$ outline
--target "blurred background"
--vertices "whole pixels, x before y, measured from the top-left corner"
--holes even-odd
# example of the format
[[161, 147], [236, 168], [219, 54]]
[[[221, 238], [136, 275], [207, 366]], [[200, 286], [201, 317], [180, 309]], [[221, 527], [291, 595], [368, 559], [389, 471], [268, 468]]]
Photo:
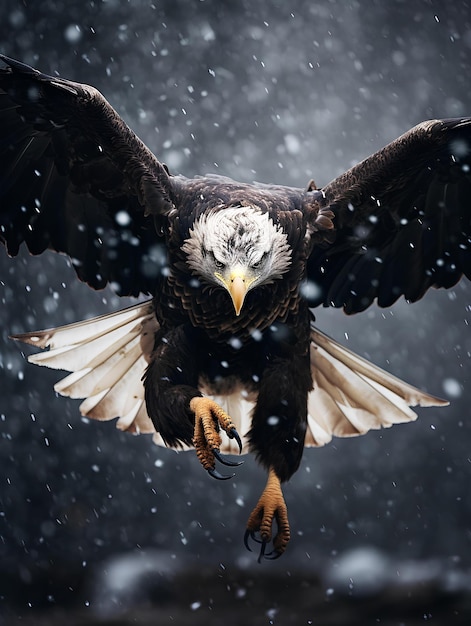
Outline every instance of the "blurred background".
[[[348, 347], [409, 382], [451, 401], [451, 407], [420, 410], [417, 422], [307, 450], [300, 469], [285, 488], [293, 536], [287, 553], [280, 560], [260, 564], [241, 544], [246, 520], [264, 485], [266, 476], [249, 457], [230, 482], [210, 480], [192, 453], [177, 453], [154, 446], [148, 436], [133, 437], [116, 431], [113, 423], [90, 423], [80, 417], [77, 402], [55, 396], [53, 385], [61, 374], [27, 364], [21, 350], [7, 335], [63, 324], [127, 306], [133, 301], [118, 298], [109, 290], [94, 292], [78, 281], [66, 258], [50, 253], [33, 259], [24, 251], [13, 261], [0, 249], [0, 623], [70, 623], [163, 623], [290, 624], [444, 623], [466, 623], [471, 613], [470, 393], [468, 389], [471, 347], [471, 287], [464, 280], [449, 291], [433, 291], [413, 306], [401, 301], [387, 311], [374, 307], [353, 318], [335, 310], [316, 310], [319, 327]], [[355, 1], [213, 0], [3, 0], [0, 24], [0, 51], [45, 71], [96, 86], [171, 171], [189, 176], [213, 172], [241, 179], [304, 187], [312, 177], [319, 187], [425, 118], [470, 116], [471, 14], [469, 3], [426, 0]]]

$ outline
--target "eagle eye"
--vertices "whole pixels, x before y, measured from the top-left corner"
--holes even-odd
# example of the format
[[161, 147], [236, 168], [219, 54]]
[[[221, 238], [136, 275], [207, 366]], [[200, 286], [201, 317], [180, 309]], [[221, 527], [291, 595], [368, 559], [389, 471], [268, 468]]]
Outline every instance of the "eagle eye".
[[257, 269], [261, 267], [264, 263], [265, 262], [268, 255], [269, 254], [265, 252], [259, 260], [253, 263], [252, 264], [252, 268]]
[[211, 251], [210, 253], [212, 257], [213, 262], [215, 266], [218, 270], [220, 270], [224, 269], [225, 265], [222, 261], [218, 260], [215, 255], [214, 252]]

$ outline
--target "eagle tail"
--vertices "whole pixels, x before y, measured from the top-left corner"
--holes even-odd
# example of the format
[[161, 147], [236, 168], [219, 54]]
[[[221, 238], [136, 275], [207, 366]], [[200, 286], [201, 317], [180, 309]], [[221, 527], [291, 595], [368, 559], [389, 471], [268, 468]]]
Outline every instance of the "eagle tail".
[[305, 446], [322, 446], [329, 442], [333, 436], [344, 437], [361, 435], [372, 429], [386, 428], [395, 424], [416, 420], [417, 414], [409, 407], [414, 406], [447, 406], [448, 402], [421, 391], [369, 362], [338, 343], [312, 326], [311, 333], [311, 368], [314, 386], [308, 397], [308, 427], [305, 442]]

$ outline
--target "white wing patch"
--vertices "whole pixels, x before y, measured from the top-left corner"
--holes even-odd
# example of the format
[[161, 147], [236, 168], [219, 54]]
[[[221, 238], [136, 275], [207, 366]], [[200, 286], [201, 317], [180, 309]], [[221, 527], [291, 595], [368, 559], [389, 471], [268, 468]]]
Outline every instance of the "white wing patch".
[[[72, 373], [57, 383], [54, 388], [58, 393], [73, 398], [85, 398], [80, 407], [82, 415], [99, 420], [111, 420], [117, 418], [117, 426], [120, 430], [136, 433], [152, 433], [156, 444], [165, 446], [161, 436], [157, 433], [146, 411], [142, 378], [148, 364], [154, 343], [154, 336], [159, 327], [152, 303], [148, 301], [111, 314], [53, 329], [13, 336], [14, 338], [41, 348], [50, 347], [48, 351], [29, 356], [27, 361], [55, 369], [68, 370]], [[445, 406], [448, 402], [427, 394], [395, 377], [350, 351], [312, 326], [311, 333], [311, 369], [314, 386], [308, 397], [308, 424], [305, 446], [323, 446], [335, 436], [342, 437], [360, 435], [372, 430], [414, 420], [418, 417], [409, 406]], [[249, 397], [241, 387], [227, 396], [211, 396], [231, 417], [242, 439], [244, 453], [249, 452], [247, 435], [256, 398]], [[220, 452], [238, 454], [236, 442], [224, 437]]]
[[313, 327], [311, 331], [311, 370], [315, 387], [308, 397], [308, 427], [305, 442], [305, 446], [322, 446], [329, 442], [333, 436], [344, 437], [362, 435], [372, 429], [387, 428], [395, 424], [416, 420], [417, 416], [410, 406], [446, 406], [448, 402], [425, 393], [374, 365], [341, 345]]
[[57, 328], [15, 336], [14, 338], [42, 348], [49, 347], [48, 351], [29, 356], [27, 361], [40, 365], [72, 372], [69, 376], [59, 381], [54, 387], [58, 393], [73, 398], [85, 398], [80, 407], [81, 415], [99, 420], [110, 420], [118, 417], [117, 425], [119, 429], [135, 433], [151, 433], [156, 431], [147, 413], [144, 400], [144, 388], [141, 380], [154, 345], [154, 335], [159, 326], [156, 320], [152, 302], [138, 304], [118, 312]]

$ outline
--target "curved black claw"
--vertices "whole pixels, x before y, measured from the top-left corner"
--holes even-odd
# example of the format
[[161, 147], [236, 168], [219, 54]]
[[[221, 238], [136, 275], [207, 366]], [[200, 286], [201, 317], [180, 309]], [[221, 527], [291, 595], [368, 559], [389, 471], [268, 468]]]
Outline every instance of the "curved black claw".
[[218, 480], [227, 480], [233, 477], [234, 475], [235, 474], [229, 475], [224, 475], [220, 473], [214, 468], [211, 468], [207, 470], [209, 474], [209, 475]]
[[270, 552], [269, 554], [265, 554], [267, 543], [266, 541], [261, 540], [256, 537], [254, 532], [247, 529], [244, 535], [244, 544], [247, 550], [252, 552], [252, 549], [249, 544], [249, 538], [256, 542], [256, 543], [260, 544], [260, 550], [257, 562], [261, 563], [262, 558], [273, 560], [281, 555], [277, 553], [277, 556], [273, 557], [271, 556], [274, 551]]
[[258, 563], [261, 563], [262, 558], [266, 558], [265, 555], [265, 551], [267, 543], [263, 541], [262, 540], [261, 545], [259, 556], [257, 560]]
[[248, 542], [249, 537], [254, 540], [255, 540], [253, 532], [252, 532], [247, 529], [244, 534], [244, 544], [247, 550], [251, 552], [252, 552], [252, 548], [250, 546]]
[[246, 548], [250, 551], [252, 551], [248, 543], [249, 538], [258, 544], [262, 544], [263, 540], [257, 538], [254, 531], [252, 531], [247, 529], [244, 535], [244, 544]]
[[240, 437], [236, 429], [232, 428], [228, 433], [229, 438], [234, 439], [235, 439], [238, 445], [240, 454], [242, 451], [242, 442]]
[[227, 466], [234, 467], [239, 466], [243, 464], [243, 461], [237, 462], [231, 461], [226, 459], [226, 457], [222, 456], [218, 449], [213, 449], [212, 452], [215, 458], [221, 463]]
[[249, 544], [249, 539], [250, 539], [260, 545], [260, 550], [257, 562], [260, 563], [263, 558], [267, 560], [275, 560], [279, 558], [283, 553], [274, 548], [270, 553], [266, 553], [266, 549], [269, 543], [257, 538], [255, 532], [247, 529], [244, 535], [244, 544], [247, 550], [251, 552], [253, 551]]

